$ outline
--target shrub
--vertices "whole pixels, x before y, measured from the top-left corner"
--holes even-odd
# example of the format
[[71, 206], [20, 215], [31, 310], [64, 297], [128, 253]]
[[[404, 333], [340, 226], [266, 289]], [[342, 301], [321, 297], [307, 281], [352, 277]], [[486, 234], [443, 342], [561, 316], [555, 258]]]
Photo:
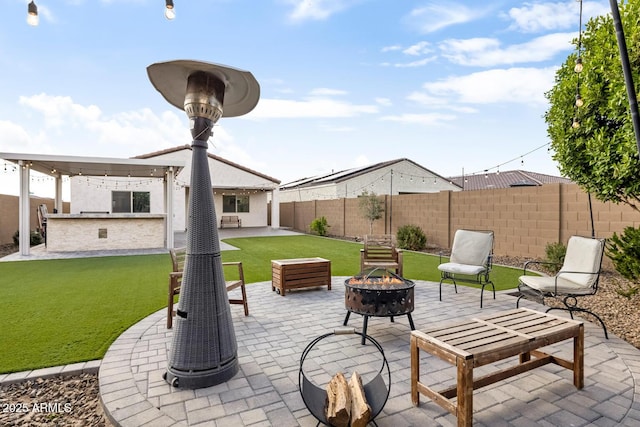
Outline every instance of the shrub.
[[425, 235], [423, 231], [419, 226], [411, 225], [404, 225], [398, 229], [397, 233], [397, 237], [398, 247], [404, 249], [418, 251], [425, 249], [427, 240]]
[[328, 231], [329, 226], [325, 217], [323, 215], [322, 217], [314, 219], [310, 225], [310, 229], [320, 236], [326, 236]]
[[[640, 284], [640, 229], [632, 227], [626, 227], [619, 237], [615, 232], [607, 244], [607, 255], [611, 260], [617, 272], [627, 279], [637, 284]], [[640, 285], [630, 287], [626, 290], [621, 289], [617, 291], [620, 295], [629, 298], [640, 291]]]
[[[32, 231], [30, 235], [30, 246], [35, 246], [40, 244], [44, 242], [41, 236], [38, 232]], [[19, 231], [16, 231], [13, 236], [12, 238], [15, 246], [19, 246]]]
[[549, 243], [545, 246], [546, 262], [553, 263], [556, 265], [550, 265], [546, 267], [551, 273], [555, 275], [560, 269], [565, 257], [566, 253], [566, 246], [560, 242], [554, 243]]

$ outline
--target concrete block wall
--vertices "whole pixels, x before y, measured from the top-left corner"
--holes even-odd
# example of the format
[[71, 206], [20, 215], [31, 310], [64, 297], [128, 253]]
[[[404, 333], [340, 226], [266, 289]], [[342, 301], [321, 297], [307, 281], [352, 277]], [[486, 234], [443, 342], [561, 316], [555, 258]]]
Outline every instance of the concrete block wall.
[[[437, 193], [383, 196], [385, 207], [384, 219], [374, 222], [374, 233], [385, 234], [396, 233], [398, 228], [407, 224], [418, 225], [426, 233], [428, 243], [446, 248], [450, 247], [455, 231], [460, 228], [493, 230], [495, 234], [495, 254], [532, 258], [543, 258], [547, 244], [558, 242], [566, 244], [571, 235], [591, 236], [591, 217], [589, 207], [589, 196], [576, 185], [556, 183], [537, 187], [519, 187], [499, 189], [457, 192], [445, 191]], [[325, 215], [329, 221], [331, 234], [352, 237], [361, 236], [369, 233], [369, 224], [360, 211], [357, 198], [306, 202], [295, 202], [295, 209], [288, 203], [281, 203], [281, 225], [307, 232], [311, 219]], [[600, 202], [591, 197], [596, 237], [607, 238], [629, 226], [640, 227], [640, 213], [626, 205]], [[341, 203], [344, 208], [342, 215], [338, 210]], [[340, 221], [341, 214], [344, 222]]]
[[[19, 228], [19, 196], [6, 195], [0, 194], [0, 244], [6, 244], [13, 243], [13, 235]], [[38, 206], [42, 204], [46, 205], [49, 213], [53, 213], [55, 203], [53, 199], [36, 197], [30, 197], [30, 230], [35, 231], [39, 226], [37, 212]], [[63, 213], [68, 213], [70, 209], [69, 202], [63, 202]]]

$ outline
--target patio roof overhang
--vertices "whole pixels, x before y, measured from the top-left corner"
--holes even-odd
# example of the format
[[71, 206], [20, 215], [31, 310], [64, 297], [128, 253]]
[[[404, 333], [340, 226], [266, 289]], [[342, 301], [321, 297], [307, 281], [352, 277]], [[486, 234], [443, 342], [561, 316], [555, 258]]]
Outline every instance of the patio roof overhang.
[[177, 174], [185, 165], [183, 160], [150, 158], [146, 159], [132, 159], [89, 157], [15, 153], [0, 153], [0, 159], [16, 163], [24, 162], [28, 163], [30, 169], [53, 177], [64, 175], [68, 176], [87, 175], [92, 176], [147, 177], [152, 176], [161, 177], [170, 170]]
[[[132, 159], [89, 157], [17, 153], [0, 153], [0, 159], [18, 164], [21, 171], [20, 190], [19, 194], [20, 218], [19, 228], [20, 232], [19, 245], [20, 254], [28, 257], [30, 248], [29, 175], [32, 170], [56, 178], [56, 190], [55, 203], [56, 207], [62, 206], [62, 176], [81, 176], [140, 177], [152, 177], [163, 178], [165, 190], [165, 213], [167, 218], [173, 218], [173, 189], [176, 175], [185, 165], [184, 160], [170, 159]], [[173, 248], [173, 230], [172, 221], [166, 219], [166, 247]]]

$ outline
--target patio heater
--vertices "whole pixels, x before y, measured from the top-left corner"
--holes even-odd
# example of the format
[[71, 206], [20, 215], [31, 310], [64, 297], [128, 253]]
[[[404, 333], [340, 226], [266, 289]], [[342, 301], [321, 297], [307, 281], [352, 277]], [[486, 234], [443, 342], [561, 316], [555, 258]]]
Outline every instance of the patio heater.
[[191, 389], [207, 387], [229, 381], [238, 371], [237, 344], [234, 331], [222, 267], [219, 239], [207, 153], [208, 142], [213, 126], [220, 117], [236, 117], [250, 112], [258, 102], [260, 89], [258, 83], [250, 72], [216, 64], [187, 60], [177, 60], [152, 64], [147, 69], [150, 81], [169, 103], [185, 111], [189, 117], [192, 137], [192, 164], [187, 229], [186, 260], [177, 313], [165, 380], [175, 387]]

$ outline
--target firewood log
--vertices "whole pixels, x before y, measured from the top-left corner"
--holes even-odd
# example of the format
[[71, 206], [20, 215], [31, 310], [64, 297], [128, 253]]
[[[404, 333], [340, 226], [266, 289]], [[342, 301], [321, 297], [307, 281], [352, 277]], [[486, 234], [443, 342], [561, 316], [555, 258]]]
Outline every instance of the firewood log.
[[350, 388], [346, 379], [342, 373], [338, 372], [327, 385], [327, 394], [326, 417], [327, 421], [331, 426], [340, 427], [348, 427], [350, 422], [351, 402]]
[[367, 402], [360, 375], [354, 371], [350, 379], [349, 384], [352, 405], [351, 408], [351, 427], [366, 427], [366, 426], [370, 420], [371, 414], [371, 408]]

